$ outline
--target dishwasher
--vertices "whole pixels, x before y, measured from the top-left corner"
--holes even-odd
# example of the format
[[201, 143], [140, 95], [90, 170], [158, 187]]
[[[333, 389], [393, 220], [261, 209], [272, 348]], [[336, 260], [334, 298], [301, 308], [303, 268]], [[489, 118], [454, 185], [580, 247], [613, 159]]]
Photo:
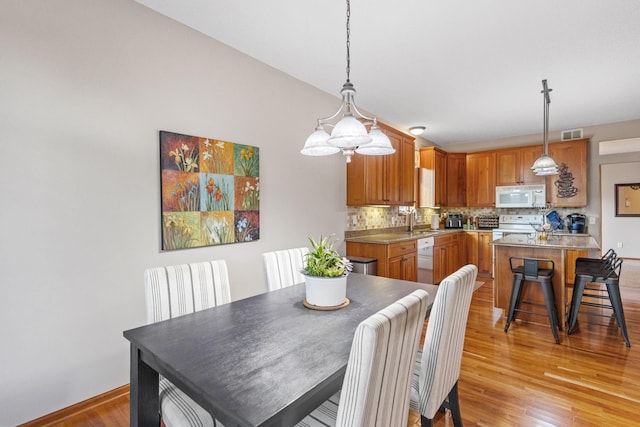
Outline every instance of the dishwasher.
[[428, 237], [417, 239], [417, 282], [433, 284], [433, 257], [434, 237]]

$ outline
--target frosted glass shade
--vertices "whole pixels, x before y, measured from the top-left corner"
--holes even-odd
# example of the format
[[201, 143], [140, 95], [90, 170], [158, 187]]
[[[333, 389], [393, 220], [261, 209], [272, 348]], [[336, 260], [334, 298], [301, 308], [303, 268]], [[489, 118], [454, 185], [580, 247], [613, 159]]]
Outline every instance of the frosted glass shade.
[[330, 136], [328, 133], [321, 128], [317, 128], [307, 139], [301, 152], [303, 155], [314, 156], [323, 156], [335, 154], [341, 150], [338, 147], [332, 146], [327, 143]]
[[372, 139], [371, 143], [367, 144], [362, 147], [358, 147], [355, 151], [360, 154], [369, 155], [386, 155], [395, 153], [395, 150], [392, 145], [389, 139], [378, 127], [374, 125], [371, 128], [369, 135]]
[[334, 127], [328, 140], [328, 144], [337, 147], [355, 147], [364, 145], [369, 143], [373, 140], [368, 134], [364, 125], [358, 120], [352, 116], [345, 116]]
[[553, 159], [544, 153], [543, 155], [536, 160], [531, 168], [536, 175], [540, 176], [553, 175], [558, 174], [558, 169], [557, 165]]

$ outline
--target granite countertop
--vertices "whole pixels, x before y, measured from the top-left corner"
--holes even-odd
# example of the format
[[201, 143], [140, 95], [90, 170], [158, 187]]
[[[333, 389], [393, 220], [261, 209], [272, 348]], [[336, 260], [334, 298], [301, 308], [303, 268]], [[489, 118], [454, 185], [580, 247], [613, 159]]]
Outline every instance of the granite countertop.
[[578, 249], [589, 250], [599, 250], [600, 248], [594, 238], [587, 235], [570, 235], [564, 234], [560, 235], [556, 234], [549, 234], [546, 241], [539, 240], [529, 235], [515, 234], [511, 234], [499, 239], [495, 240], [489, 244], [497, 246], [530, 247], [534, 248], [538, 247], [542, 248], [559, 249], [569, 249], [574, 250]]
[[462, 232], [491, 232], [491, 229], [477, 229], [471, 230], [458, 228], [456, 229], [440, 229], [436, 230], [426, 229], [416, 229], [412, 232], [406, 231], [386, 231], [380, 230], [380, 233], [370, 232], [361, 234], [351, 235], [349, 237], [345, 237], [345, 241], [350, 242], [384, 244], [388, 244], [405, 241], [415, 240], [423, 238]]

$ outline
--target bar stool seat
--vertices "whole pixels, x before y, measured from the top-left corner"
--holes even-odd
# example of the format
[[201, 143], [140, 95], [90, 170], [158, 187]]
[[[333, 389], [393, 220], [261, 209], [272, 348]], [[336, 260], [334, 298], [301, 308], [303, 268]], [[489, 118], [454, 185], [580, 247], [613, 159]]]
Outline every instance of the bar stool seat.
[[[574, 331], [581, 306], [603, 308], [612, 310], [626, 345], [630, 347], [626, 324], [619, 286], [619, 279], [623, 260], [615, 257], [614, 251], [614, 258], [605, 263], [601, 263], [599, 267], [593, 267], [598, 264], [594, 261], [589, 265], [582, 261], [581, 265], [576, 264], [576, 270], [569, 317], [569, 324], [567, 332], [570, 336]], [[586, 310], [581, 313], [594, 316], [609, 317], [603, 314]], [[583, 300], [584, 297], [601, 300], [603, 303], [593, 302], [589, 300]], [[589, 283], [594, 283], [599, 285], [604, 284], [606, 289], [600, 287], [588, 286]]]
[[[559, 318], [553, 289], [552, 278], [554, 274], [555, 266], [554, 261], [547, 259], [542, 259], [515, 257], [510, 257], [509, 261], [513, 277], [512, 291], [507, 319], [504, 331], [507, 332], [510, 326], [511, 322], [515, 320], [517, 312], [523, 312], [536, 315], [548, 316], [552, 332], [556, 343], [560, 343], [558, 334], [558, 330], [562, 330], [561, 324]], [[543, 292], [547, 314], [532, 311], [524, 310], [519, 307], [523, 304], [538, 306], [543, 305], [527, 301], [522, 301], [523, 286], [525, 281], [540, 283]], [[541, 265], [551, 268], [540, 268]], [[518, 261], [518, 265], [514, 265], [514, 261]]]

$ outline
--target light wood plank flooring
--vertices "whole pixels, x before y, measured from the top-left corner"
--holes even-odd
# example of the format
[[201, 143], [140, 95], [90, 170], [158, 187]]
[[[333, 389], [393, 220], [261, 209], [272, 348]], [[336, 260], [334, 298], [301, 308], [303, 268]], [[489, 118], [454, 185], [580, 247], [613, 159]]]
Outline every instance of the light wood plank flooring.
[[[622, 277], [622, 293], [627, 325], [632, 347], [626, 348], [614, 319], [580, 316], [578, 331], [569, 337], [563, 330], [560, 345], [555, 344], [550, 329], [545, 326], [515, 322], [507, 333], [503, 333], [504, 319], [492, 308], [492, 281], [488, 281], [474, 293], [466, 335], [459, 387], [463, 419], [465, 426], [627, 426], [640, 424], [638, 416], [640, 405], [640, 261], [624, 261]], [[89, 405], [62, 419], [54, 414], [27, 424], [31, 426], [128, 426], [128, 394], [124, 393], [99, 406]], [[449, 414], [439, 414], [433, 424], [437, 427], [453, 425]], [[411, 412], [408, 427], [420, 426], [418, 414]]]

